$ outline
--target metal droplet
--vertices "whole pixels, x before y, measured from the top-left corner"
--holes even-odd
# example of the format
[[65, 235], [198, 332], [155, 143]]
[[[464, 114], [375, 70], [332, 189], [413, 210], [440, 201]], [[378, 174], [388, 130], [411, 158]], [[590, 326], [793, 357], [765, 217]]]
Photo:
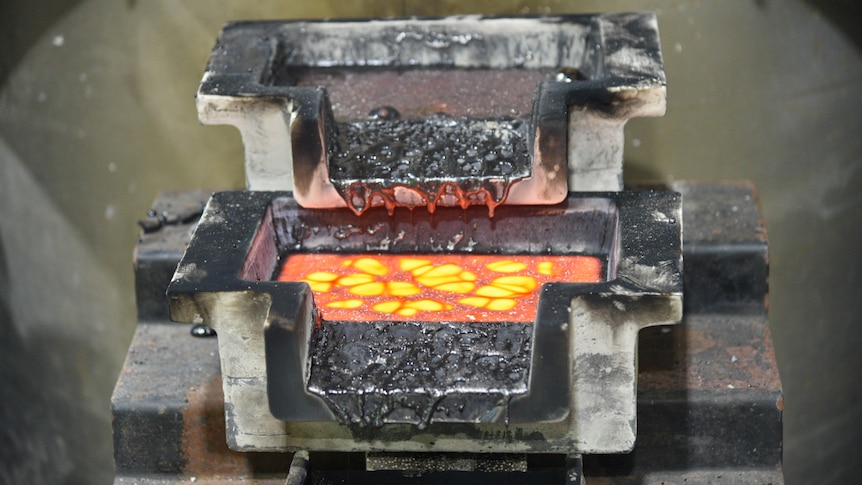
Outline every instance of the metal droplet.
[[190, 334], [195, 337], [209, 337], [216, 336], [216, 332], [213, 328], [203, 324], [196, 324], [191, 327]]
[[394, 108], [390, 106], [381, 106], [374, 109], [369, 113], [369, 117], [377, 119], [388, 120], [398, 119], [400, 117], [400, 113]]

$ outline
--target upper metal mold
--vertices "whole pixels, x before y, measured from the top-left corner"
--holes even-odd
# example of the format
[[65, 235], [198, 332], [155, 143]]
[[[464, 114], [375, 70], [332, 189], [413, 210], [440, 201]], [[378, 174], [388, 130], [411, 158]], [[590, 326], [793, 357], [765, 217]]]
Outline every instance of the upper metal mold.
[[[466, 16], [436, 19], [300, 22], [244, 22], [228, 24], [220, 35], [198, 91], [197, 103], [200, 120], [207, 124], [232, 124], [240, 130], [245, 144], [247, 188], [254, 190], [292, 190], [298, 202], [307, 208], [350, 207], [359, 213], [374, 205], [443, 205], [550, 204], [562, 201], [568, 191], [614, 191], [622, 189], [623, 126], [629, 118], [664, 114], [666, 86], [655, 15], [648, 12], [598, 15], [518, 18]], [[364, 179], [337, 165], [346, 151], [339, 146], [339, 120], [332, 108], [340, 102], [325, 87], [301, 82], [302, 74], [316, 70], [337, 70], [352, 78], [370, 74], [445, 70], [523, 73], [535, 69], [548, 74], [524, 95], [532, 99], [532, 111], [514, 116], [522, 127], [505, 136], [505, 143], [524, 146], [525, 156], [511, 172], [480, 164], [471, 175], [448, 173], [444, 166], [435, 177]], [[453, 106], [441, 106], [432, 89], [417, 89], [415, 94], [444, 111]], [[486, 77], [489, 81], [475, 90], [503, 90], [496, 78]], [[510, 121], [508, 111], [472, 121]], [[402, 164], [407, 167], [432, 163], [420, 154]], [[386, 98], [373, 106], [388, 106]], [[387, 159], [378, 163], [398, 165]]]

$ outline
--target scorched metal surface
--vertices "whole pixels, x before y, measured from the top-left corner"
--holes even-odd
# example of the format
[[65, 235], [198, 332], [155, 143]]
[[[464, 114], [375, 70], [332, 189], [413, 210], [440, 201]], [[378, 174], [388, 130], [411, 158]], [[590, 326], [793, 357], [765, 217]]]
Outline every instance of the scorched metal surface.
[[323, 325], [313, 333], [310, 360], [311, 370], [307, 386], [308, 391], [323, 398], [340, 421], [352, 425], [382, 426], [388, 422], [417, 423], [421, 430], [432, 422], [498, 422], [500, 413], [505, 421], [509, 400], [528, 391], [528, 382], [533, 328], [532, 324], [487, 322], [341, 322]]

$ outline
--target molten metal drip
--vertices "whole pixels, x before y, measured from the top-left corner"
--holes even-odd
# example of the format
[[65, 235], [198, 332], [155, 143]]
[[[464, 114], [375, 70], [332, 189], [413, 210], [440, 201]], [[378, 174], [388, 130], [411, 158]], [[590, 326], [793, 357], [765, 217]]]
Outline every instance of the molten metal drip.
[[278, 277], [278, 281], [300, 281], [308, 283], [314, 293], [316, 304], [324, 320], [349, 321], [451, 321], [456, 322], [487, 321], [532, 322], [535, 317], [539, 290], [544, 283], [555, 282], [596, 283], [604, 280], [600, 258], [589, 256], [507, 256], [458, 254], [436, 255], [379, 255], [293, 254], [286, 259]]
[[[453, 199], [458, 206], [465, 210], [474, 205], [487, 205], [489, 217], [493, 218], [495, 208], [504, 203], [508, 195], [511, 184], [507, 183], [498, 188], [489, 183], [489, 187], [466, 191], [454, 183], [443, 183], [435, 193], [399, 185], [398, 188], [410, 192], [418, 200], [422, 200], [429, 213], [434, 213], [440, 200], [446, 198]], [[386, 208], [389, 215], [393, 215], [397, 204], [394, 188], [369, 189], [363, 184], [358, 182], [350, 185], [346, 200], [350, 209], [357, 215], [361, 215], [369, 208], [376, 206], [375, 202], [380, 202]]]
[[511, 185], [531, 176], [531, 159], [528, 147], [528, 123], [517, 118], [480, 119], [442, 114], [435, 114], [420, 120], [408, 120], [376, 118], [339, 123], [336, 136], [330, 142], [333, 148], [328, 161], [330, 181], [354, 213], [360, 215], [371, 206], [384, 205], [391, 214], [397, 205], [425, 205], [432, 214], [437, 206], [459, 206], [464, 209], [477, 204], [487, 205], [492, 216], [495, 207], [505, 202]]

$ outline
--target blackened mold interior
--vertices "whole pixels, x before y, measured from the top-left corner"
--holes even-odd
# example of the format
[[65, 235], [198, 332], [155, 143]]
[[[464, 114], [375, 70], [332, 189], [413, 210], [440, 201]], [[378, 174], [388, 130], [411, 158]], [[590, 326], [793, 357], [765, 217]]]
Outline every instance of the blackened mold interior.
[[289, 81], [288, 86], [318, 86], [326, 90], [330, 99], [333, 116], [338, 120], [360, 120], [378, 114], [378, 109], [385, 106], [395, 107], [398, 113], [385, 113], [407, 119], [420, 119], [436, 113], [470, 117], [474, 119], [508, 117], [528, 120], [532, 111], [532, 102], [537, 86], [542, 82], [571, 80], [570, 75], [577, 75], [574, 71], [551, 68], [538, 69], [426, 68], [311, 68], [291, 67], [290, 71], [295, 74], [295, 80]]
[[[309, 209], [298, 206], [292, 197], [277, 197], [271, 200], [257, 230], [258, 236], [266, 236], [274, 247], [266, 252], [266, 277], [273, 280], [285, 257], [292, 252], [367, 254], [372, 253], [417, 254], [466, 253], [500, 255], [581, 255], [598, 257], [606, 263], [605, 281], [614, 279], [619, 229], [618, 207], [612, 199], [597, 195], [585, 197], [573, 197], [557, 205], [541, 206], [499, 206], [495, 218], [489, 218], [486, 209], [475, 207], [466, 208], [444, 207], [431, 214], [400, 208], [390, 215], [384, 208], [373, 208], [359, 216], [347, 209]], [[252, 250], [247, 256], [248, 261], [259, 256]]]

